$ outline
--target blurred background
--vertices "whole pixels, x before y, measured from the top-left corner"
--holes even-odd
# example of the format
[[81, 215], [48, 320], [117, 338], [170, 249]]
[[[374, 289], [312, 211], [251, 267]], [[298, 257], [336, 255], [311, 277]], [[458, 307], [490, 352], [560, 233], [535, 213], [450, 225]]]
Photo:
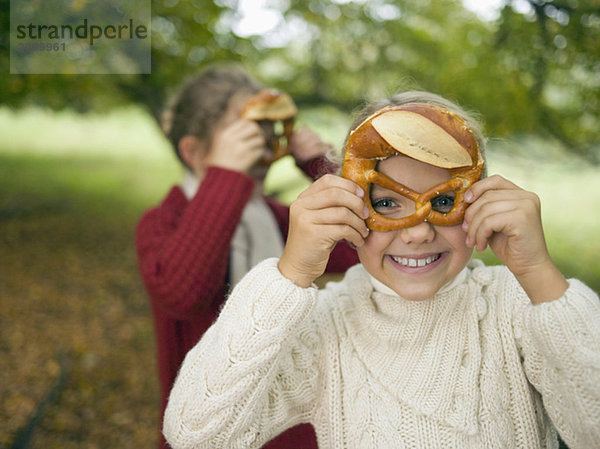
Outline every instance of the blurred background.
[[[600, 290], [599, 242], [600, 171], [600, 3], [596, 0], [297, 0], [152, 0], [152, 71], [146, 75], [9, 75], [8, 51], [0, 53], [0, 407], [0, 448], [155, 448], [158, 407], [153, 328], [149, 305], [138, 275], [133, 240], [134, 227], [143, 210], [157, 203], [172, 184], [179, 182], [182, 173], [156, 122], [163, 106], [181, 82], [212, 62], [237, 60], [264, 83], [290, 92], [300, 108], [300, 121], [340, 148], [353, 112], [366, 100], [408, 89], [422, 89], [441, 94], [480, 114], [488, 137], [489, 174], [499, 173], [540, 195], [549, 252], [566, 275], [582, 279], [596, 291]], [[275, 165], [266, 180], [269, 191], [288, 204], [308, 183], [286, 158]], [[10, 2], [1, 0], [0, 21], [8, 30]], [[487, 252], [476, 255], [496, 264], [494, 256]], [[9, 37], [3, 33], [0, 44], [6, 51]]]

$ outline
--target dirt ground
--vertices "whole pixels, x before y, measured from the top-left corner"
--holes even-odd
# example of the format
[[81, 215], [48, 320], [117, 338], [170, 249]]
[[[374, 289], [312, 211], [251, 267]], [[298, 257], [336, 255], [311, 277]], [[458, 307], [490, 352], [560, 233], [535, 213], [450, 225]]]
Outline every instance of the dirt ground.
[[[155, 372], [154, 339], [150, 310], [137, 270], [133, 239], [134, 227], [140, 209], [116, 200], [110, 192], [104, 197], [66, 186], [64, 180], [53, 178], [44, 179], [44, 173], [54, 168], [56, 176], [61, 176], [59, 167], [38, 167], [31, 159], [3, 158], [0, 162], [0, 364], [0, 448], [63, 448], [155, 448], [158, 428], [158, 389]], [[73, 171], [85, 171], [85, 166], [73, 166]]]

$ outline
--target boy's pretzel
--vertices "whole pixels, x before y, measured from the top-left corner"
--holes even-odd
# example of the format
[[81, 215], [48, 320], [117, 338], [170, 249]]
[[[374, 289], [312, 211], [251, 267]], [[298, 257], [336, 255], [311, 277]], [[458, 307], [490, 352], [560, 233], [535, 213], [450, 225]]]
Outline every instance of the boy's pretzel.
[[283, 129], [280, 135], [276, 133], [271, 137], [267, 143], [273, 154], [264, 158], [263, 162], [268, 165], [284, 156], [292, 153], [289, 147], [289, 140], [293, 132], [295, 118], [297, 111], [295, 104], [289, 95], [274, 89], [265, 89], [250, 98], [246, 103], [241, 113], [241, 117], [246, 119], [253, 120], [258, 122], [265, 121], [273, 122], [273, 127], [276, 122], [281, 121], [283, 125]]
[[[368, 227], [375, 231], [387, 231], [400, 228], [411, 227], [423, 221], [427, 221], [435, 225], [449, 226], [461, 223], [467, 206], [463, 200], [464, 194], [468, 188], [482, 176], [484, 163], [477, 140], [466, 122], [457, 115], [440, 107], [428, 104], [411, 103], [400, 106], [387, 107], [375, 112], [350, 133], [346, 147], [342, 176], [355, 182], [365, 191], [366, 203], [370, 213], [367, 222]], [[402, 154], [425, 163], [448, 169], [452, 179], [421, 193], [416, 192], [375, 170], [378, 162], [396, 154]], [[385, 217], [375, 212], [370, 200], [370, 184], [375, 184], [395, 192], [415, 202], [416, 210], [411, 216], [395, 219]], [[454, 205], [451, 211], [445, 214], [432, 210], [431, 200], [448, 191], [455, 191]]]

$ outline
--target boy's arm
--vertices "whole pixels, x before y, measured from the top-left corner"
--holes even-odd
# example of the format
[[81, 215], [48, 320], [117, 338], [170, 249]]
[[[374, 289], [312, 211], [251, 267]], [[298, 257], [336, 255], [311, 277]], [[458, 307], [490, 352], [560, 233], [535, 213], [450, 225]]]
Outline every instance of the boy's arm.
[[136, 243], [141, 274], [151, 298], [172, 315], [184, 319], [189, 319], [209, 307], [216, 296], [220, 296], [225, 288], [231, 240], [254, 185], [253, 179], [244, 174], [215, 167], [210, 167], [196, 195], [189, 204], [176, 204], [177, 200], [170, 197], [160, 207], [145, 214], [138, 225], [136, 232]]
[[524, 369], [529, 380], [542, 395], [544, 406], [558, 431], [569, 447], [573, 449], [596, 447], [600, 439], [600, 303], [598, 295], [580, 282], [572, 279], [568, 281], [569, 286], [562, 296], [554, 301], [536, 305], [525, 301], [514, 311], [515, 334], [520, 345]]
[[164, 433], [173, 449], [200, 447], [215, 448], [234, 447], [257, 448], [286, 428], [311, 419], [317, 405], [317, 395], [321, 388], [318, 375], [319, 341], [318, 327], [312, 317], [317, 295], [316, 288], [300, 288], [282, 276], [277, 269], [277, 259], [267, 259], [250, 271], [234, 289], [218, 319], [201, 340], [187, 355], [171, 393], [165, 415]]

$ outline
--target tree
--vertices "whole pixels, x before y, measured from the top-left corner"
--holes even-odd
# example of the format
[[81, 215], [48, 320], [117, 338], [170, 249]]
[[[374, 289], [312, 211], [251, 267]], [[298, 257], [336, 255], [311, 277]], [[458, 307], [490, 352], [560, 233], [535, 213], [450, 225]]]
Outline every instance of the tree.
[[[560, 140], [570, 150], [591, 157], [598, 153], [599, 122], [600, 12], [597, 0], [507, 0], [495, 21], [483, 21], [456, 0], [312, 0], [247, 2], [243, 0], [152, 0], [152, 73], [148, 75], [59, 76], [39, 75], [12, 75], [1, 80], [0, 102], [16, 105], [37, 101], [57, 108], [68, 106], [82, 110], [131, 102], [144, 105], [157, 117], [171, 91], [185, 78], [211, 62], [227, 60], [241, 62], [266, 83], [289, 91], [300, 105], [328, 103], [350, 111], [366, 98], [385, 95], [403, 88], [421, 88], [444, 95], [482, 113], [490, 134], [542, 133]], [[273, 26], [265, 32], [254, 34], [240, 31], [244, 16], [259, 4], [275, 18]], [[6, 25], [8, 16], [3, 7], [0, 19]], [[8, 63], [4, 51], [0, 63], [6, 70]], [[9, 42], [4, 38], [0, 43], [6, 48]]]
[[[508, 0], [498, 22], [493, 49], [503, 63], [509, 76], [517, 78], [526, 91], [526, 101], [532, 105], [529, 126], [521, 131], [542, 131], [560, 140], [571, 150], [585, 155], [598, 157], [593, 152], [595, 145], [597, 151], [600, 98], [600, 45], [600, 2], [584, 0], [560, 0], [556, 1], [528, 0], [519, 4]], [[515, 122], [510, 124], [513, 130], [520, 130]], [[514, 119], [519, 120], [518, 114], [513, 114]]]

